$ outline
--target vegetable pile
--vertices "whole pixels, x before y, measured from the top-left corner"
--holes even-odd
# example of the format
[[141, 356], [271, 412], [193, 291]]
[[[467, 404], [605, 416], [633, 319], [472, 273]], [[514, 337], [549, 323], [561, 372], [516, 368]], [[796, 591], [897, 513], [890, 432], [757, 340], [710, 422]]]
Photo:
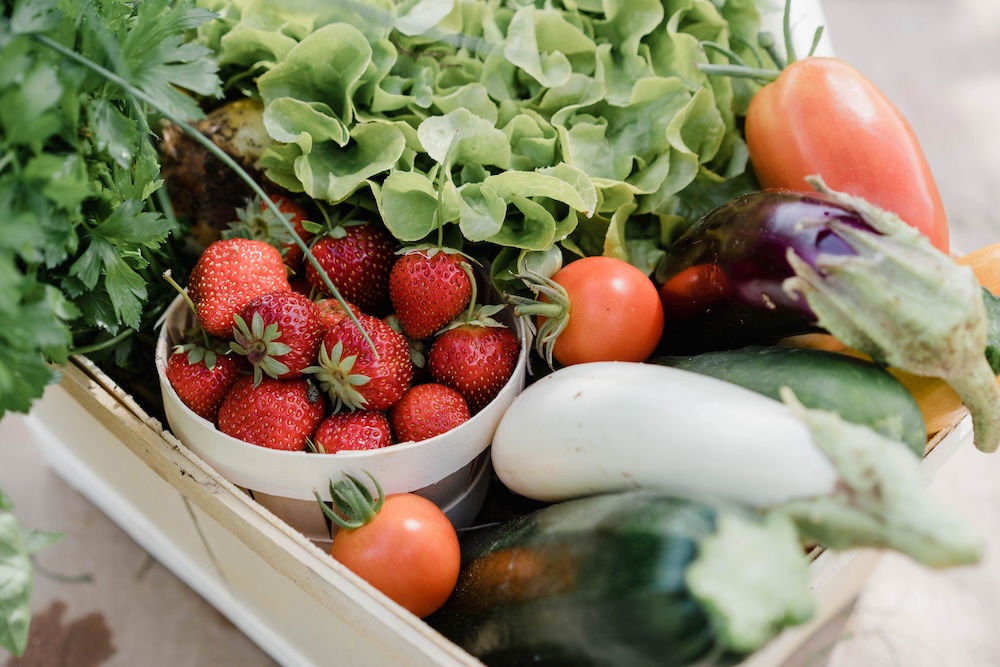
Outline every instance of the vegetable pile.
[[[152, 285], [182, 292], [190, 322], [164, 370], [178, 399], [220, 431], [260, 447], [329, 454], [430, 439], [478, 416], [513, 375], [521, 342], [504, 319], [523, 318], [535, 335], [531, 382], [501, 418], [490, 449], [497, 484], [536, 511], [500, 512], [460, 538], [439, 507], [412, 494], [387, 494], [352, 477], [330, 481], [330, 503], [317, 498], [333, 529], [332, 557], [487, 664], [725, 661], [756, 650], [782, 629], [812, 615], [806, 544], [835, 549], [891, 547], [935, 568], [976, 562], [983, 548], [978, 536], [926, 493], [919, 463], [930, 438], [971, 412], [977, 449], [991, 453], [1000, 443], [1000, 304], [987, 273], [1000, 264], [986, 252], [957, 261], [949, 256], [947, 224], [929, 168], [905, 119], [859, 72], [836, 59], [780, 53], [760, 31], [762, 9], [751, 1], [440, 0], [309, 3], [293, 10], [276, 0], [118, 3], [107, 0], [72, 26], [52, 1], [19, 2], [0, 25], [0, 102], [0, 195], [14, 214], [0, 256], [16, 279], [0, 311], [32, 325], [31, 350], [0, 346], [0, 411], [26, 408], [70, 352], [99, 339], [125, 364], [129, 345], [120, 339], [157, 314]], [[861, 91], [873, 115], [839, 103], [846, 87]], [[804, 349], [801, 334], [820, 334], [827, 349]]]

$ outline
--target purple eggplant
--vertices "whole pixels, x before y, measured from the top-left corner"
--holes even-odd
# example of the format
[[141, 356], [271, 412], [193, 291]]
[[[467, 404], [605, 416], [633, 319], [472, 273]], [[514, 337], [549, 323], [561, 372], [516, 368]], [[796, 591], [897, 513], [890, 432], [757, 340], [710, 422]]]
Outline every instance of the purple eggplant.
[[787, 191], [754, 192], [732, 200], [711, 211], [671, 245], [656, 274], [664, 301], [666, 322], [663, 346], [671, 354], [694, 354], [707, 351], [723, 350], [821, 330], [806, 299], [784, 288], [785, 281], [796, 275], [787, 258], [789, 248], [814, 269], [820, 255], [854, 255], [850, 245], [825, 223], [834, 220], [850, 227], [871, 230], [860, 215], [823, 194]]
[[1000, 443], [1000, 388], [986, 355], [989, 324], [983, 292], [970, 268], [958, 265], [900, 218], [861, 199], [830, 190], [818, 177], [810, 180], [816, 192], [764, 191], [741, 196], [709, 212], [671, 244], [656, 273], [665, 309], [665, 330], [660, 352], [671, 354], [695, 354], [704, 351], [730, 349], [812, 331], [826, 331], [880, 363], [921, 375], [943, 378], [957, 391], [972, 414], [977, 448], [993, 452]]

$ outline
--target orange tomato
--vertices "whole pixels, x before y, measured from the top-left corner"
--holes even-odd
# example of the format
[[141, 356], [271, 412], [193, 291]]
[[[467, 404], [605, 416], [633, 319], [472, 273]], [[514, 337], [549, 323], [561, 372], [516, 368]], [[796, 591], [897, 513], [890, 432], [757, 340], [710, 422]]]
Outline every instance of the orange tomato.
[[949, 241], [947, 221], [942, 201], [925, 156], [911, 127], [901, 113], [873, 83], [853, 67], [836, 58], [808, 57], [789, 64], [778, 76], [755, 94], [747, 110], [745, 133], [753, 168], [763, 188], [810, 189], [804, 180], [806, 176], [818, 174], [833, 189], [861, 197], [882, 208], [893, 212], [925, 234], [940, 251], [948, 253]]
[[331, 556], [394, 601], [421, 618], [433, 613], [448, 599], [458, 580], [461, 558], [459, 541], [455, 529], [443, 511], [431, 501], [421, 496], [406, 493], [386, 496], [383, 505], [369, 522], [356, 529], [342, 528], [335, 534], [330, 552]]
[[649, 277], [626, 261], [606, 256], [591, 256], [572, 261], [553, 275], [551, 280], [565, 289], [569, 303], [568, 322], [555, 341], [552, 351], [553, 356], [562, 366], [592, 361], [644, 361], [653, 353], [663, 333], [664, 319], [663, 308], [657, 288]]

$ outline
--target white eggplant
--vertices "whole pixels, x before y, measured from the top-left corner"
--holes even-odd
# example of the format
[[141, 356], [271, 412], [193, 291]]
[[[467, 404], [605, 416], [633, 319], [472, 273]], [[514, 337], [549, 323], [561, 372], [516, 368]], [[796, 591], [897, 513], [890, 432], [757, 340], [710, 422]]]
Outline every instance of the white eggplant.
[[514, 492], [537, 500], [556, 501], [596, 493], [643, 487], [660, 488], [689, 495], [728, 495], [759, 508], [798, 498], [830, 494], [839, 477], [830, 460], [814, 444], [808, 428], [784, 404], [734, 384], [675, 368], [635, 363], [604, 362], [567, 366], [539, 380], [516, 398], [499, 424], [493, 439], [492, 458], [499, 479]]
[[963, 521], [927, 495], [918, 461], [905, 444], [888, 438], [867, 427], [842, 421], [835, 413], [805, 409], [786, 388], [781, 402], [725, 381], [676, 368], [641, 363], [599, 362], [564, 367], [538, 380], [519, 395], [502, 417], [493, 439], [492, 460], [498, 479], [514, 492], [527, 497], [550, 502], [633, 488], [649, 488], [680, 496], [736, 502], [791, 517], [805, 536], [833, 548], [888, 545], [934, 567], [975, 562], [981, 554], [982, 541]]

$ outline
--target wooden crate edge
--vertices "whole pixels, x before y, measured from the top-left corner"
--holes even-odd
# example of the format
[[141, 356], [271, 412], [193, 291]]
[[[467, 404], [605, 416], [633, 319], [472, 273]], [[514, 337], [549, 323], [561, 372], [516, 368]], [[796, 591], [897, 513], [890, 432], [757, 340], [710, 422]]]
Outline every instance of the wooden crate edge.
[[321, 602], [329, 602], [322, 587], [332, 587], [348, 598], [358, 611], [404, 638], [414, 649], [436, 663], [443, 665], [482, 665], [478, 661], [325, 554], [307, 539], [220, 475], [151, 417], [123, 390], [90, 361], [75, 356], [64, 368], [60, 386], [119, 440], [192, 503], [233, 534], [284, 576]]

